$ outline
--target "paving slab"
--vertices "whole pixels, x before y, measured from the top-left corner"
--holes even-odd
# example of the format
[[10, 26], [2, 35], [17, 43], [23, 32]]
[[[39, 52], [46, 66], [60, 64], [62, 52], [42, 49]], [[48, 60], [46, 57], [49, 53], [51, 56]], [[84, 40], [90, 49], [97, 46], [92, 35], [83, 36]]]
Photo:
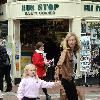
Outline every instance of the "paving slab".
[[[82, 86], [77, 86], [77, 88], [84, 97], [84, 100], [100, 100], [100, 87], [98, 86], [92, 86], [88, 87]], [[13, 91], [8, 93], [5, 93], [4, 91], [3, 96], [3, 100], [17, 100], [16, 94], [18, 86], [14, 86], [13, 89]], [[60, 87], [55, 87], [52, 89], [48, 89], [49, 96], [50, 94], [52, 99], [53, 100], [60, 100]], [[39, 95], [40, 99], [41, 100], [45, 100], [45, 96], [41, 88], [40, 91], [40, 97]]]

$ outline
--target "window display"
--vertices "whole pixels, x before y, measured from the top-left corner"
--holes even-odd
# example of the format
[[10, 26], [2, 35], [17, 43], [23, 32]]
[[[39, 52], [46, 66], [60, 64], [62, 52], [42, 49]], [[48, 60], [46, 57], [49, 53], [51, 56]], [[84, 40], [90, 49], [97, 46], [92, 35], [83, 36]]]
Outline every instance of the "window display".
[[90, 40], [90, 36], [85, 35], [87, 34], [82, 34], [81, 37], [81, 42], [82, 48], [80, 54], [81, 55], [80, 58], [80, 70], [83, 71], [91, 70], [91, 49]]
[[[83, 41], [82, 44], [83, 45], [85, 45], [81, 48], [83, 49], [81, 50], [86, 49], [86, 51], [82, 51], [81, 54], [82, 55], [87, 54], [85, 53], [89, 54], [86, 52], [90, 52], [91, 57], [90, 60], [91, 64], [90, 67], [91, 65], [90, 69], [90, 73], [87, 73], [90, 74], [92, 73], [93, 74], [92, 72], [95, 72], [94, 75], [98, 73], [97, 72], [96, 69], [97, 71], [96, 65], [95, 67], [92, 61], [98, 54], [98, 50], [100, 47], [100, 43], [99, 45], [100, 41], [100, 21], [95, 20], [91, 21], [93, 20], [90, 21], [86, 20], [82, 20], [81, 27], [81, 33], [84, 34], [82, 33], [89, 35], [90, 36], [90, 40], [89, 38], [87, 43], [85, 38], [85, 42], [82, 35], [81, 39], [82, 38], [81, 40]], [[87, 59], [85, 58], [83, 57], [80, 59], [84, 59], [82, 58]], [[90, 50], [87, 49], [90, 47]], [[89, 46], [88, 44], [89, 42]]]

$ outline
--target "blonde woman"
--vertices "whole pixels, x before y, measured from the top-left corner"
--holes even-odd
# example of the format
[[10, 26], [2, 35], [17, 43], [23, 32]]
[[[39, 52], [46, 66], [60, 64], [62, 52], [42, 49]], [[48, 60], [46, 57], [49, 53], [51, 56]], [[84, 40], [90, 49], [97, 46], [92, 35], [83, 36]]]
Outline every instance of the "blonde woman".
[[31, 64], [29, 64], [25, 66], [22, 80], [21, 81], [18, 88], [17, 95], [18, 100], [36, 100], [36, 99], [39, 95], [39, 89], [42, 88], [52, 88], [54, 86], [60, 85], [60, 82], [47, 82], [38, 78], [36, 71], [36, 69], [35, 65]]
[[74, 83], [74, 71], [76, 62], [75, 55], [78, 51], [79, 53], [80, 47], [79, 42], [77, 37], [76, 34], [72, 33], [68, 33], [64, 40], [61, 42], [61, 47], [62, 45], [63, 51], [62, 50], [61, 55], [57, 64], [57, 66], [55, 70], [56, 70], [55, 74], [55, 78], [58, 79], [59, 79], [59, 72], [61, 71], [59, 71], [61, 68], [62, 72], [62, 77], [61, 82], [65, 90], [66, 94], [66, 95], [68, 98], [68, 100], [78, 100], [78, 96], [75, 84]]

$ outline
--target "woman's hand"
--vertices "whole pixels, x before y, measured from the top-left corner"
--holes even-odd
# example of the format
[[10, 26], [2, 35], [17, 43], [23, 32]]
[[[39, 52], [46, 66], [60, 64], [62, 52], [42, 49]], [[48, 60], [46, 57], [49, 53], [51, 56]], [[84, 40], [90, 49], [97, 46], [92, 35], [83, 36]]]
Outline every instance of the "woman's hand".
[[61, 81], [55, 81], [55, 86], [60, 86], [61, 85]]
[[59, 74], [56, 73], [54, 76], [55, 80], [58, 81], [59, 79]]

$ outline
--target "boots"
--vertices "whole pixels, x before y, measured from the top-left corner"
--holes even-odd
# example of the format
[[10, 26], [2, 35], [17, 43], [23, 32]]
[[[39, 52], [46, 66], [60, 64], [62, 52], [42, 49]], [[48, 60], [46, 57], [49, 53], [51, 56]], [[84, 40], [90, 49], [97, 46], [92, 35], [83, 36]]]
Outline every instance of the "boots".
[[51, 100], [51, 96], [47, 95], [46, 96], [46, 100]]

